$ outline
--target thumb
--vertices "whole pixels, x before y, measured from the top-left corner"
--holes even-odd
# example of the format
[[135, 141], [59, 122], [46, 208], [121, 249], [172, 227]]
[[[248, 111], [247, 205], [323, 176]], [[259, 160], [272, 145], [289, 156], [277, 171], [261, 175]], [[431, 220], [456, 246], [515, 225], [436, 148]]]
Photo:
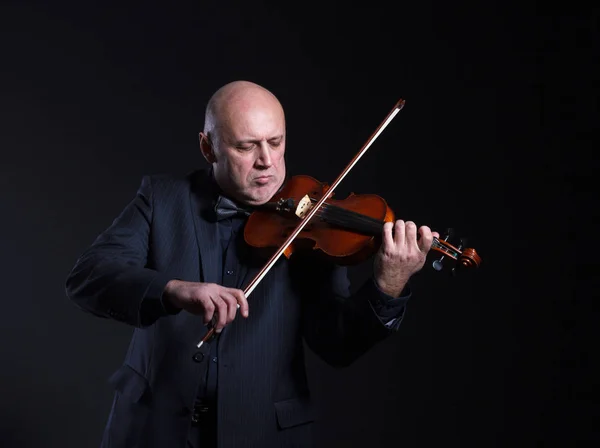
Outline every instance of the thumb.
[[427, 253], [431, 248], [433, 241], [434, 237], [437, 232], [433, 232], [426, 226], [422, 226], [419, 230], [420, 237], [418, 243], [419, 249], [423, 252]]
[[243, 317], [248, 317], [249, 313], [249, 306], [247, 300], [243, 291], [239, 289], [231, 288], [230, 287], [230, 291], [236, 299], [237, 303], [237, 307], [240, 311]]

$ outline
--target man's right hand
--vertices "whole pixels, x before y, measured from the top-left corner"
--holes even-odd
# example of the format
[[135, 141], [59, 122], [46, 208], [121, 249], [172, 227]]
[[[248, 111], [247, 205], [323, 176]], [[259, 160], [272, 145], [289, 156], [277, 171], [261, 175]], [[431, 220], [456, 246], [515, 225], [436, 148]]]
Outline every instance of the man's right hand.
[[192, 282], [177, 280], [170, 280], [167, 284], [165, 288], [163, 297], [176, 307], [187, 311], [196, 315], [202, 315], [206, 325], [215, 317], [215, 331], [220, 334], [224, 326], [232, 322], [239, 307], [243, 317], [248, 317], [249, 311], [248, 303], [243, 291], [239, 289], [225, 287], [214, 283], [208, 283]]

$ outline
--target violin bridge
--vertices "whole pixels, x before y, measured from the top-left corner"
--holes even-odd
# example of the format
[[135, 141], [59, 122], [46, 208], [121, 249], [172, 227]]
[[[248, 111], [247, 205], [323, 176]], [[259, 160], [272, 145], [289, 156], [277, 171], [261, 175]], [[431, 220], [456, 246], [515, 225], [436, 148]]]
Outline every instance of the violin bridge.
[[303, 219], [305, 215], [309, 212], [313, 205], [308, 194], [299, 201], [298, 206], [295, 213], [299, 218]]

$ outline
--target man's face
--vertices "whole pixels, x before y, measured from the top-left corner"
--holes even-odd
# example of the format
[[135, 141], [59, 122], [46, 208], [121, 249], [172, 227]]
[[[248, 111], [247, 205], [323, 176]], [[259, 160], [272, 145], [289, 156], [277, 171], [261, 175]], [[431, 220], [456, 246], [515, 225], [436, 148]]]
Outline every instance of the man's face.
[[276, 193], [284, 181], [286, 170], [284, 157], [285, 149], [285, 119], [280, 104], [270, 98], [258, 95], [241, 100], [234, 101], [226, 106], [220, 115], [219, 125], [215, 130], [215, 135], [210, 136], [215, 159], [213, 163], [215, 177], [220, 186], [233, 198], [245, 204], [258, 205], [265, 203]]

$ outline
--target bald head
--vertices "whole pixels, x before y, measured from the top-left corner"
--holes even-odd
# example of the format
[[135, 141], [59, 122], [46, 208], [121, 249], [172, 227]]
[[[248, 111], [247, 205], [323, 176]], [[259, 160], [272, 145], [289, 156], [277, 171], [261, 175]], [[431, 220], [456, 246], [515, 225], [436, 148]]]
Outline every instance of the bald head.
[[279, 101], [274, 94], [265, 88], [255, 83], [248, 81], [241, 80], [228, 83], [217, 90], [210, 98], [205, 111], [204, 133], [214, 138], [218, 138], [218, 130], [234, 118], [235, 112], [244, 112], [253, 106], [260, 105], [272, 108], [283, 115], [283, 109]]
[[243, 203], [257, 205], [267, 202], [283, 183], [286, 171], [284, 158], [286, 133], [284, 111], [278, 99], [269, 91], [260, 85], [246, 81], [236, 81], [224, 85], [213, 94], [206, 107], [204, 129], [200, 136], [201, 151], [208, 162], [212, 165], [215, 180], [229, 196]]

